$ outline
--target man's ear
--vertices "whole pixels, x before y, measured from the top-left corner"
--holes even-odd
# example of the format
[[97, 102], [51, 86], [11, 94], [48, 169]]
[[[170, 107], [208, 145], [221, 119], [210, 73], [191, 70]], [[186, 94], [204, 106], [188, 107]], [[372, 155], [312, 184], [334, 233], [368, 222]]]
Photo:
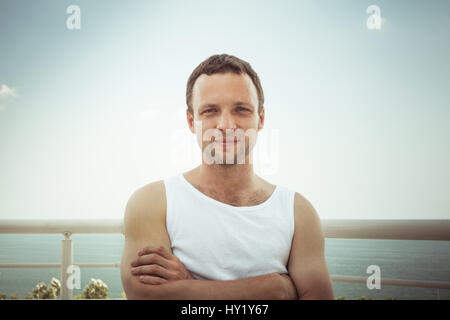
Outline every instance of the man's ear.
[[195, 132], [194, 117], [193, 116], [190, 112], [188, 108], [186, 111], [186, 115], [189, 128], [192, 133], [196, 133]]
[[264, 126], [265, 114], [265, 110], [263, 106], [261, 109], [261, 111], [259, 115], [258, 127], [258, 131], [262, 130], [262, 129]]

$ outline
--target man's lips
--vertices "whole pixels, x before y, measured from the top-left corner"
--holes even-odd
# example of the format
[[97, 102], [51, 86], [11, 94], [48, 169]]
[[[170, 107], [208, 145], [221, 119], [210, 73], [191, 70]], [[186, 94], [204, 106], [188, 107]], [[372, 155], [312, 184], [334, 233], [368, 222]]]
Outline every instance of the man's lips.
[[214, 138], [212, 142], [215, 143], [224, 143], [222, 144], [231, 143], [236, 143], [240, 141], [241, 140], [236, 139], [230, 140], [223, 139], [225, 140], [214, 140]]

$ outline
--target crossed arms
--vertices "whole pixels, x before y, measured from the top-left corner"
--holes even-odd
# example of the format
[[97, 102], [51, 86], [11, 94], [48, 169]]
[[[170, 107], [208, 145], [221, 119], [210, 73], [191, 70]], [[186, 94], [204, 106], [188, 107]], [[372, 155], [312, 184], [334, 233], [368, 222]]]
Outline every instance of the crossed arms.
[[148, 185], [136, 191], [128, 201], [124, 219], [124, 227], [125, 241], [121, 264], [121, 272], [122, 284], [128, 299], [169, 299], [173, 300], [184, 299], [201, 300], [205, 299], [242, 300], [250, 299], [254, 300], [333, 299], [333, 292], [323, 252], [323, 237], [318, 217], [311, 205], [297, 194], [295, 203], [296, 229], [292, 244], [288, 267], [289, 274], [281, 274], [273, 273], [244, 279], [221, 281], [199, 280], [194, 279], [184, 265], [171, 251], [171, 247], [165, 224], [165, 191], [163, 182], [159, 181]]

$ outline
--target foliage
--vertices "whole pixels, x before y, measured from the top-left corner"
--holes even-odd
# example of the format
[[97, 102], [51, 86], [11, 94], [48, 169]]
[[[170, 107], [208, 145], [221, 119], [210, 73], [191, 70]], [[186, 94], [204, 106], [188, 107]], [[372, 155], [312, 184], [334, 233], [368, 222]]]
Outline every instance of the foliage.
[[61, 284], [59, 280], [53, 277], [51, 280], [50, 285], [52, 287], [56, 290], [55, 291], [56, 296], [60, 296], [61, 288]]
[[107, 299], [108, 297], [109, 288], [108, 287], [102, 280], [98, 279], [94, 279], [92, 278], [85, 288], [81, 296], [76, 296], [75, 299]]
[[33, 299], [56, 299], [56, 297], [60, 295], [61, 287], [60, 281], [56, 278], [52, 278], [49, 286], [48, 286], [43, 282], [38, 283], [31, 293], [32, 300]]

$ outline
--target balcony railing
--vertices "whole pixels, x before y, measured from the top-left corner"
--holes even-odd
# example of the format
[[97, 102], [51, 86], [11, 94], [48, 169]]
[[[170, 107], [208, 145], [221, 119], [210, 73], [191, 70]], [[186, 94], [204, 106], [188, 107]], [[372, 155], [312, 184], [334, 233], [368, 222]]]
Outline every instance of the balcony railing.
[[[61, 263], [49, 264], [0, 264], [0, 268], [60, 268], [61, 294], [61, 299], [72, 299], [73, 290], [65, 285], [69, 276], [67, 272], [69, 266], [74, 265], [73, 258], [73, 243], [69, 236], [73, 234], [123, 234], [122, 220], [117, 219], [101, 220], [12, 220], [0, 219], [0, 234], [61, 234], [65, 237], [62, 241]], [[324, 219], [321, 224], [326, 238], [365, 239], [419, 240], [431, 240], [450, 241], [450, 220], [365, 220], [343, 219]], [[437, 289], [439, 298], [439, 289], [450, 289], [450, 282], [440, 281], [428, 281], [393, 279], [381, 279], [381, 285], [408, 286]], [[367, 279], [363, 277], [332, 275], [332, 281], [343, 282], [366, 283]], [[105, 268], [112, 267], [119, 268], [121, 263], [75, 263], [81, 268]]]

